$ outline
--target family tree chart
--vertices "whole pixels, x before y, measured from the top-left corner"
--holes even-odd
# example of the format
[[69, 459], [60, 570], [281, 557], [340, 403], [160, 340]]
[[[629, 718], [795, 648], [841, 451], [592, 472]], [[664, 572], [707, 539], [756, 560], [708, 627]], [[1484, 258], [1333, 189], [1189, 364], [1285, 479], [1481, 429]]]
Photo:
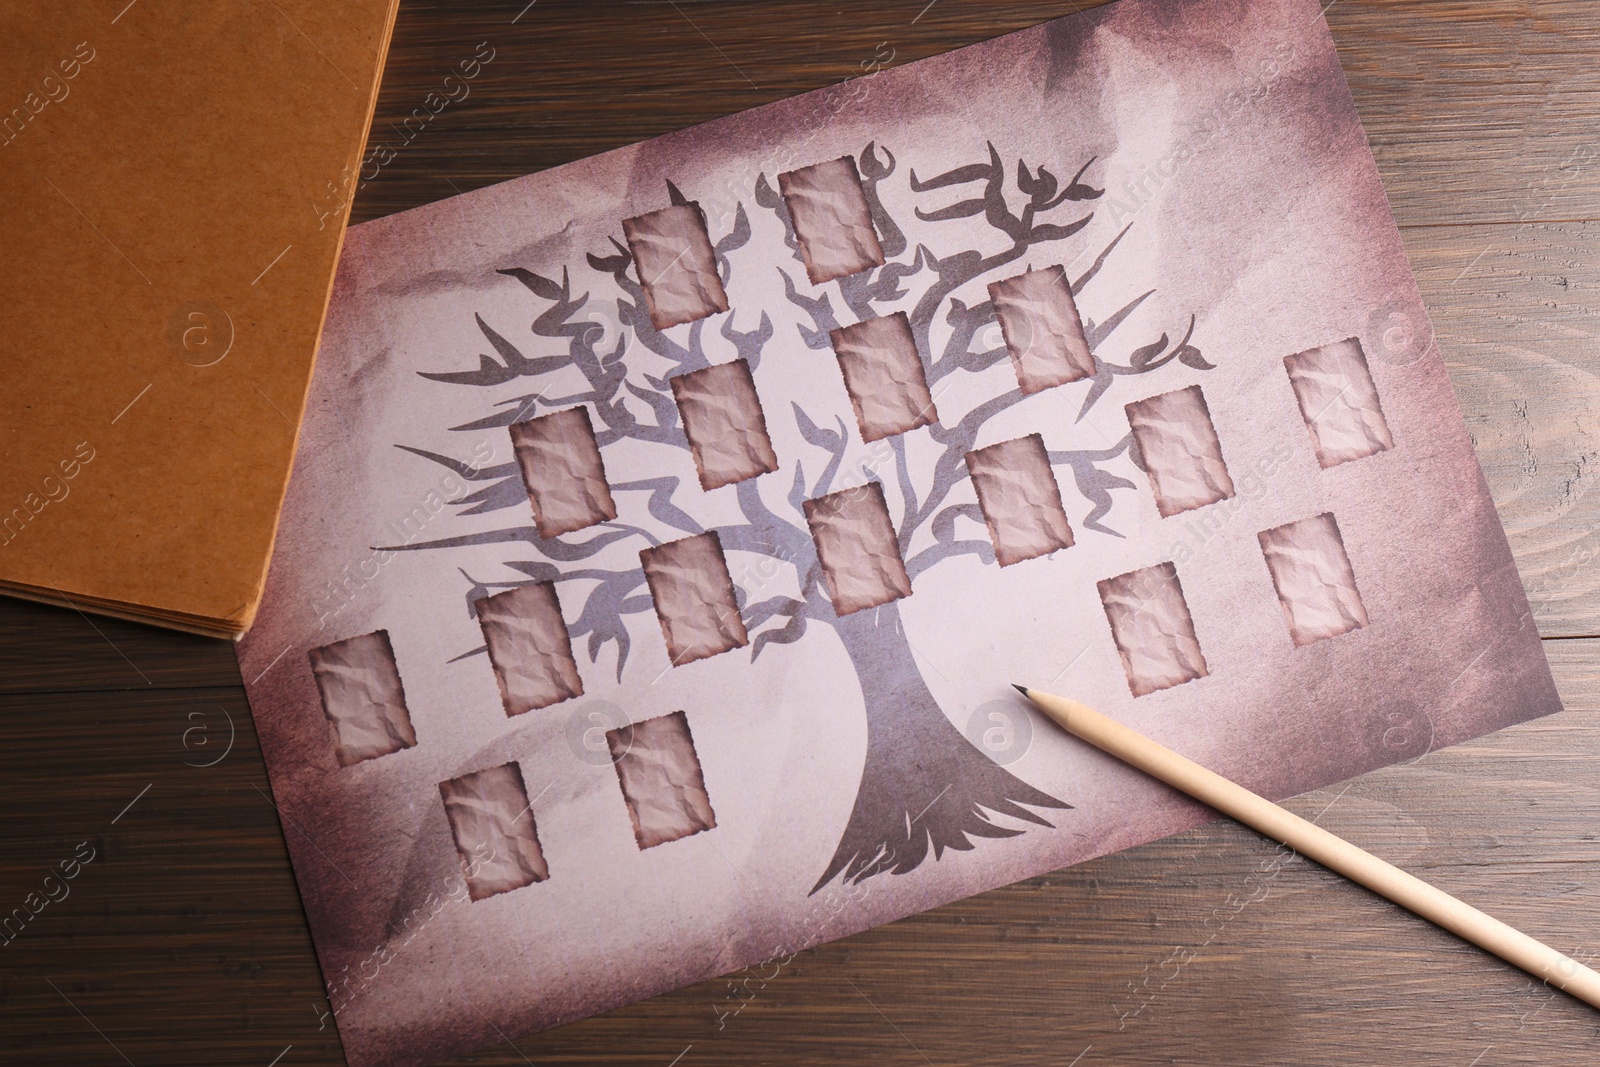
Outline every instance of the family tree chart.
[[[856, 404], [861, 426], [818, 427], [798, 402], [790, 407], [811, 454], [792, 457], [787, 514], [774, 513], [746, 478], [736, 478], [745, 524], [715, 528], [719, 550], [761, 554], [799, 571], [800, 594], [747, 602], [737, 588], [727, 613], [743, 632], [716, 650], [746, 648], [753, 664], [766, 644], [794, 642], [819, 622], [833, 630], [857, 667], [869, 723], [869, 749], [854, 810], [818, 888], [840, 875], [853, 882], [886, 871], [905, 872], [948, 849], [968, 850], [978, 838], [1015, 836], [1024, 830], [993, 821], [990, 812], [1048, 826], [1034, 808], [1064, 809], [1068, 804], [1023, 782], [971, 744], [940, 710], [905, 639], [894, 601], [910, 593], [919, 574], [960, 553], [996, 562], [991, 540], [958, 535], [957, 520], [985, 521], [978, 504], [946, 502], [952, 488], [967, 478], [976, 439], [989, 418], [1045, 388], [1083, 381], [1086, 413], [1117, 376], [1150, 374], [1175, 361], [1200, 370], [1212, 367], [1192, 340], [1194, 318], [1114, 359], [1101, 353], [1149, 292], [1132, 299], [1101, 323], [1079, 322], [1072, 295], [1090, 285], [1125, 233], [1119, 234], [1067, 286], [1061, 266], [1019, 274], [1012, 283], [1045, 278], [1042, 296], [1011, 297], [1008, 342], [981, 351], [973, 342], [997, 320], [996, 299], [969, 307], [951, 294], [974, 279], [999, 276], [1029, 257], [1068, 258], [1058, 247], [1085, 227], [1103, 190], [1083, 182], [1092, 159], [1064, 183], [1046, 165], [1006, 164], [991, 143], [987, 160], [908, 183], [915, 192], [968, 194], [915, 213], [920, 240], [914, 246], [877, 197], [877, 186], [897, 174], [893, 151], [870, 144], [813, 181], [818, 228], [845, 216], [877, 251], [823, 271], [846, 269], [833, 292], [805, 293], [808, 248], [784, 199], [760, 176], [755, 205], [782, 218], [795, 264], [777, 265], [789, 300], [806, 315], [797, 341], [815, 351], [850, 350], [838, 316], [893, 326], [885, 340], [866, 340]], [[735, 365], [709, 362], [698, 317], [681, 344], [656, 327], [640, 274], [666, 289], [673, 276], [639, 269], [628, 245], [613, 238], [614, 253], [588, 256], [589, 269], [609, 275], [620, 335], [612, 336], [585, 314], [604, 298], [522, 268], [503, 268], [544, 305], [530, 322], [537, 349], [476, 320], [492, 350], [474, 371], [421, 372], [435, 382], [488, 389], [577, 366], [591, 389], [553, 398], [540, 391], [496, 401], [501, 410], [455, 429], [521, 426], [539, 411], [591, 411], [597, 426], [569, 418], [574, 438], [590, 433], [598, 447], [626, 438], [688, 450], [681, 383]], [[616, 643], [619, 677], [631, 648], [626, 617], [661, 609], [645, 590], [647, 569], [604, 570], [580, 565], [607, 544], [631, 538], [659, 551], [659, 538], [617, 522], [612, 506], [595, 508], [589, 538], [560, 540], [560, 526], [514, 527], [412, 543], [407, 550], [443, 550], [466, 544], [530, 542], [536, 558], [506, 560], [524, 579], [473, 584], [473, 594], [537, 583], [594, 583], [568, 633], [587, 640], [591, 663], [606, 643]], [[806, 522], [819, 500], [837, 515], [867, 497], [867, 510], [888, 517], [885, 482], [899, 507], [885, 552], [899, 558], [919, 528], [931, 527], [935, 543], [902, 562], [903, 585], [865, 592], [856, 611], [838, 609]], [[1029, 490], [1038, 488], [1061, 511], [1054, 470], [1068, 474], [1093, 507], [1078, 522], [1107, 536], [1114, 491], [1136, 485], [1102, 466], [1128, 449], [1131, 435], [1107, 449], [1045, 451], [1035, 434], [1021, 448], [1039, 459], [1015, 507], [1030, 508]], [[680, 239], [659, 253], [697, 297], [708, 277], [726, 288], [751, 231], [741, 203], [729, 232], [714, 243]], [[939, 425], [931, 391], [948, 374], [981, 371], [1010, 358], [1019, 381], [949, 426]], [[459, 458], [413, 450], [483, 486], [456, 502], [468, 514], [524, 508], [530, 491], [516, 463], [475, 470]], [[650, 514], [692, 538], [707, 532], [673, 500], [703, 490], [668, 477], [611, 483], [609, 493], [650, 493]], [[765, 311], [754, 330], [739, 331], [736, 311], [721, 320], [719, 334], [736, 350], [744, 399], [767, 346], [779, 343]], [[999, 252], [935, 249], [940, 222], [980, 217], [1010, 242]], [[883, 470], [842, 471], [846, 437], [853, 432], [888, 444]], [[942, 450], [935, 461], [914, 471], [899, 433], [925, 429]], [[666, 192], [692, 238], [704, 230], [704, 215], [670, 183]], [[1064, 512], [1055, 538], [1013, 549], [1014, 562], [1073, 544]], [[765, 437], [764, 412], [749, 400], [748, 419], [712, 430]], [[660, 360], [666, 372], [634, 371], [625, 360], [632, 339]], [[939, 352], [922, 367], [936, 317], [952, 327]], [[735, 473], [776, 476], [779, 464], [769, 459]], [[823, 233], [816, 240], [833, 250], [851, 240]], [[904, 305], [910, 309], [882, 318], [878, 305]], [[1026, 198], [1019, 212], [1007, 207], [1007, 193]], [[1007, 512], [996, 525], [1029, 526]], [[582, 481], [563, 463], [557, 479]], [[718, 315], [718, 301], [706, 300], [701, 310]], [[696, 250], [705, 262], [682, 264]], [[860, 483], [833, 493], [846, 478]]]
[[[1326, 29], [1311, 1], [1130, 0], [875, 76], [868, 91], [829, 89], [350, 229], [260, 615], [239, 656], [303, 896], [351, 1063], [417, 1063], [617, 1006], [1193, 825], [1205, 813], [1050, 730], [1002, 760], [969, 724], [1017, 680], [1063, 689], [1266, 796], [1281, 798], [1417, 754], [1390, 744], [1396, 726], [1437, 748], [1559, 708], [1512, 560], [1476, 462]], [[1118, 194], [1163, 159], [1183, 165], [1134, 201]], [[339, 597], [355, 560], [365, 583]]]

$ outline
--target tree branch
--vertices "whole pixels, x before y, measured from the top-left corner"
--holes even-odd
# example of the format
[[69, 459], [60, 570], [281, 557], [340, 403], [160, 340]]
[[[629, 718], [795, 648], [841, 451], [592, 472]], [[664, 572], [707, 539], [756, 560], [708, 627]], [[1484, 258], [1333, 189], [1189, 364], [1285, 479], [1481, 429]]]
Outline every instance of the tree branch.
[[691, 535], [703, 533], [704, 529], [694, 518], [672, 503], [672, 496], [679, 488], [680, 480], [674, 476], [664, 476], [656, 478], [611, 484], [612, 491], [649, 491], [651, 495], [647, 504], [647, 509], [651, 515], [669, 526]]
[[1099, 469], [1098, 464], [1121, 455], [1130, 447], [1132, 439], [1131, 433], [1110, 449], [1099, 451], [1055, 451], [1047, 453], [1051, 465], [1065, 464], [1071, 467], [1079, 492], [1094, 504], [1094, 508], [1082, 522], [1085, 528], [1118, 537], [1126, 536], [1104, 525], [1100, 521], [1110, 510], [1113, 504], [1110, 490], [1119, 488], [1136, 489], [1135, 483], [1118, 475]]

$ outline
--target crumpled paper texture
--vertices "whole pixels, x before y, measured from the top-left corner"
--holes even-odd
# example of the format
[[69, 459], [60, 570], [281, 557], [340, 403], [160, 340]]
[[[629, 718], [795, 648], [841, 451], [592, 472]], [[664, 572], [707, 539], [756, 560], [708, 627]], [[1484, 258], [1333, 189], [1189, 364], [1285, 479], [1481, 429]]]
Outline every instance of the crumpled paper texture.
[[1320, 464], [1324, 469], [1392, 448], [1394, 443], [1360, 342], [1354, 337], [1285, 357], [1284, 361], [1303, 417], [1310, 432]]
[[1095, 366], [1065, 271], [1059, 264], [991, 283], [988, 289], [1022, 393], [1031, 394], [1094, 375]]
[[891, 315], [872, 319], [829, 331], [863, 440], [868, 443], [937, 422], [937, 412], [907, 316], [901, 311]]
[[581, 695], [583, 690], [554, 582], [537, 582], [477, 600], [474, 604], [507, 715], [517, 715]]
[[537, 828], [519, 765], [513, 762], [441, 782], [439, 788], [473, 902], [549, 879], [550, 873], [537, 836]]
[[729, 302], [718, 274], [714, 251], [706, 229], [705, 218], [698, 204], [692, 201], [623, 220], [623, 228], [643, 290], [652, 325], [659, 330], [701, 319], [729, 309]]
[[1035, 433], [966, 453], [965, 460], [988, 528], [998, 564], [1003, 567], [1072, 546], [1073, 536], [1041, 434]]
[[771, 442], [748, 362], [742, 358], [670, 378], [670, 383], [686, 435], [692, 447], [701, 486], [707, 491], [778, 470], [778, 461]]
[[1168, 562], [1100, 581], [1097, 586], [1132, 693], [1136, 698], [1208, 675], [1208, 669], [1193, 628], [1192, 619], [1173, 564]]
[[545, 415], [510, 426], [512, 444], [531, 502], [539, 535], [549, 539], [616, 518], [617, 514], [587, 408], [579, 406]]
[[388, 633], [380, 630], [309, 650], [308, 656], [327, 720], [331, 724], [336, 740], [336, 758], [342, 767], [415, 746], [416, 740]]
[[806, 501], [803, 508], [836, 616], [843, 616], [909, 596], [912, 590], [880, 483], [874, 481]]
[[643, 850], [716, 827], [716, 821], [684, 711], [669, 714], [607, 731], [606, 740], [630, 815], [638, 848]]
[[814, 284], [822, 284], [885, 263], [885, 257], [875, 229], [854, 158], [848, 155], [778, 175], [779, 188], [792, 220], [809, 280]]
[[1127, 404], [1125, 408], [1142, 464], [1149, 477], [1161, 516], [1168, 517], [1232, 497], [1235, 491], [1201, 388], [1196, 385]]
[[1332, 513], [1325, 513], [1258, 533], [1258, 538], [1293, 641], [1297, 647], [1342, 634], [1367, 625], [1368, 618], [1337, 523]]
[[673, 666], [680, 666], [748, 644], [747, 631], [739, 611], [732, 582], [718, 534], [714, 530], [642, 550], [639, 555]]

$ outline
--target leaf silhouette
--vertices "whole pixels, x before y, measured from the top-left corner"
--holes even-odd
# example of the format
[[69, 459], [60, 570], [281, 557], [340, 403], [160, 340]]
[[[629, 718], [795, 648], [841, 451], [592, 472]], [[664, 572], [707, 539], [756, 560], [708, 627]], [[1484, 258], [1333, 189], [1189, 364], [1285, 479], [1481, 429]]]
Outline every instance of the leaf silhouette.
[[758, 175], [754, 188], [754, 193], [757, 205], [772, 210], [784, 207], [781, 195], [767, 182], [764, 172]]
[[571, 363], [569, 356], [540, 357], [532, 359], [525, 357], [519, 349], [487, 324], [479, 314], [474, 317], [480, 330], [504, 362], [498, 363], [486, 354], [480, 355], [479, 370], [455, 372], [417, 372], [422, 378], [452, 384], [488, 386], [503, 384], [518, 377], [544, 374]]
[[497, 273], [514, 278], [520, 282], [536, 295], [548, 300], [560, 300], [564, 295], [563, 287], [552, 280], [522, 268], [504, 268], [497, 270]]
[[1058, 181], [1042, 164], [1035, 175], [1030, 175], [1024, 161], [1019, 158], [1017, 162], [1017, 174], [1016, 183], [1019, 190], [1029, 195], [1031, 201], [1043, 209], [1044, 204], [1053, 196], [1058, 187]]
[[1083, 175], [1095, 161], [1098, 157], [1093, 157], [1083, 165], [1057, 200], [1047, 206], [1052, 207], [1065, 200], [1080, 201], [1099, 198], [1104, 192], [1103, 188], [1098, 189], [1081, 182]]
[[753, 663], [768, 644], [789, 644], [795, 642], [806, 632], [807, 616], [802, 612], [797, 612], [781, 627], [760, 632], [752, 643], [751, 662]]
[[559, 569], [549, 562], [540, 560], [534, 561], [522, 561], [507, 561], [505, 565], [526, 574], [529, 578], [536, 582], [553, 581], [562, 577]]
[[813, 445], [834, 452], [841, 449], [843, 442], [842, 434], [816, 426], [798, 403], [792, 403], [797, 426], [804, 440]]
[[[897, 161], [887, 146], [879, 148], [875, 142], [869, 141], [859, 157], [858, 164], [862, 177], [874, 182], [880, 181], [893, 173]], [[879, 163], [877, 156], [879, 149], [887, 159], [887, 163]]]
[[943, 221], [982, 214], [986, 206], [985, 199], [979, 198], [957, 202], [947, 207], [926, 212], [919, 208], [914, 209], [916, 216], [923, 221]]
[[1177, 359], [1184, 365], [1199, 370], [1208, 370], [1215, 369], [1215, 365], [1205, 360], [1200, 350], [1189, 343], [1195, 328], [1196, 317], [1192, 314], [1188, 330], [1176, 350]]
[[530, 394], [498, 402], [495, 406], [505, 408], [501, 412], [470, 422], [450, 427], [451, 431], [466, 431], [506, 427], [531, 417], [537, 409], [538, 402], [544, 399], [542, 394]]
[[652, 516], [676, 529], [692, 534], [704, 533], [703, 527], [692, 517], [672, 503], [672, 496], [678, 489], [680, 481], [675, 475], [614, 484], [611, 488], [617, 491], [649, 490], [651, 494], [646, 507]]
[[469, 480], [483, 480], [506, 477], [515, 474], [517, 470], [515, 464], [504, 464], [493, 467], [475, 467], [451, 457], [406, 445], [395, 445], [399, 449], [430, 460]]
[[724, 237], [715, 244], [714, 251], [721, 256], [742, 247], [747, 243], [751, 235], [751, 227], [743, 205], [738, 204], [732, 230]]
[[1094, 215], [1090, 214], [1069, 224], [1042, 224], [1034, 226], [1027, 234], [1027, 240], [1034, 243], [1064, 239], [1075, 234], [1084, 228], [1092, 219]]
[[599, 271], [617, 276], [624, 274], [632, 259], [630, 250], [622, 244], [616, 241], [615, 237], [610, 237], [611, 243], [618, 249], [619, 254], [615, 256], [603, 257], [597, 256], [592, 253], [586, 254], [586, 258], [591, 267]]
[[1071, 283], [1071, 291], [1074, 296], [1079, 295], [1091, 279], [1100, 271], [1110, 254], [1132, 228], [1133, 222], [1129, 222], [1101, 252], [1085, 273]]
[[1130, 360], [1130, 366], [1137, 370], [1146, 370], [1159, 365], [1151, 362], [1165, 350], [1169, 340], [1167, 334], [1163, 333], [1158, 340], [1135, 350], [1132, 354]]
[[975, 164], [959, 167], [924, 181], [918, 180], [914, 168], [910, 173], [909, 179], [912, 190], [916, 192], [923, 192], [990, 178], [993, 173], [991, 164]]
[[[798, 459], [795, 464], [795, 473], [791, 489], [788, 498], [789, 503], [796, 513], [801, 513], [805, 496], [806, 485], [802, 462]], [[754, 485], [753, 481], [741, 484], [741, 489], [746, 485]]]
[[527, 500], [526, 490], [520, 478], [511, 476], [448, 503], [464, 509], [457, 514], [466, 515], [476, 515], [523, 505]]

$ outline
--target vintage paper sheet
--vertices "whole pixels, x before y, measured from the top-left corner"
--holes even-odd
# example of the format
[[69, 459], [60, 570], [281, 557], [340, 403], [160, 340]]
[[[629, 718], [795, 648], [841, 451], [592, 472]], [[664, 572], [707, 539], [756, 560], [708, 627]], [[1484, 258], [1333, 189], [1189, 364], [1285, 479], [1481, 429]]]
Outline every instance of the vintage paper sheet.
[[349, 232], [264, 605], [240, 658], [338, 1024], [352, 1064], [416, 1064], [593, 1013], [1196, 824], [1206, 812], [1047, 726], [1009, 688], [1013, 680], [1075, 696], [1270, 797], [1292, 795], [1560, 708], [1509, 550], [1475, 459], [1319, 8], [1314, 0], [1125, 2], [354, 228]]

